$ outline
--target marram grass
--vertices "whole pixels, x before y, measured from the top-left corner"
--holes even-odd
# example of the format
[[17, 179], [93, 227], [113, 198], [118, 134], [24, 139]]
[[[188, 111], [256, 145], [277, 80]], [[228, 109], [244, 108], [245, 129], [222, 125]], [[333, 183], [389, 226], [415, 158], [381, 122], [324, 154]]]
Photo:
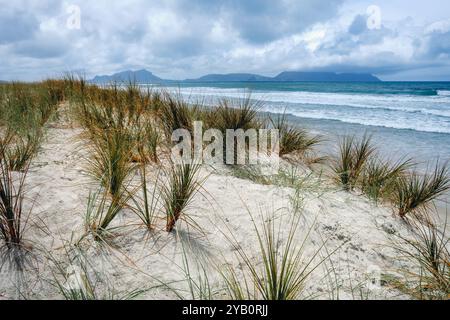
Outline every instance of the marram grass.
[[193, 222], [188, 216], [187, 211], [195, 196], [199, 191], [206, 179], [199, 178], [198, 176], [201, 165], [193, 163], [189, 163], [185, 164], [173, 164], [167, 172], [167, 181], [162, 185], [161, 190], [162, 199], [166, 216], [166, 232], [172, 232], [178, 220], [182, 218], [188, 222]]
[[450, 189], [450, 177], [447, 163], [443, 164], [437, 162], [433, 170], [424, 174], [420, 174], [416, 172], [412, 172], [405, 176], [397, 179], [392, 196], [392, 200], [398, 211], [399, 216], [403, 218], [410, 214], [421, 214], [426, 215], [431, 207], [433, 206], [433, 202]]
[[313, 151], [314, 147], [318, 145], [322, 141], [322, 137], [318, 136], [311, 135], [305, 130], [303, 130], [295, 126], [289, 124], [287, 120], [286, 113], [284, 113], [276, 118], [271, 117], [270, 120], [273, 128], [279, 130], [280, 140], [280, 156], [284, 156], [290, 154], [298, 155], [302, 157]]
[[340, 141], [338, 154], [332, 166], [333, 172], [334, 170], [336, 180], [343, 186], [344, 190], [349, 191], [353, 190], [357, 183], [368, 161], [374, 154], [376, 149], [372, 146], [371, 137], [366, 135], [359, 141], [353, 136], [346, 136]]
[[23, 205], [25, 197], [25, 184], [28, 171], [28, 166], [24, 167], [21, 172], [13, 172], [10, 167], [7, 156], [9, 143], [5, 139], [0, 137], [0, 237], [8, 249], [16, 249], [22, 246], [23, 235], [27, 220], [24, 213]]

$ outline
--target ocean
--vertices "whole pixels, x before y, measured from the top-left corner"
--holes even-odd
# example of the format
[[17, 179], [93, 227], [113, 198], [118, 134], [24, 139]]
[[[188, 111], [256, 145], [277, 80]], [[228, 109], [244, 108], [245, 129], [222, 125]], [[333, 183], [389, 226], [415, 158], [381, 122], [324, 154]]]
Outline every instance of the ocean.
[[190, 101], [202, 101], [206, 104], [213, 104], [221, 97], [236, 99], [246, 97], [250, 92], [251, 98], [261, 102], [261, 111], [273, 113], [288, 113], [290, 121], [310, 130], [322, 134], [329, 139], [322, 149], [327, 150], [336, 146], [336, 140], [343, 135], [352, 134], [360, 135], [371, 134], [384, 157], [395, 160], [400, 158], [411, 157], [418, 161], [418, 170], [424, 170], [437, 160], [450, 161], [450, 82], [391, 82], [369, 83], [329, 83], [307, 82], [240, 82], [210, 83], [182, 83], [174, 85], [168, 89], [181, 95]]

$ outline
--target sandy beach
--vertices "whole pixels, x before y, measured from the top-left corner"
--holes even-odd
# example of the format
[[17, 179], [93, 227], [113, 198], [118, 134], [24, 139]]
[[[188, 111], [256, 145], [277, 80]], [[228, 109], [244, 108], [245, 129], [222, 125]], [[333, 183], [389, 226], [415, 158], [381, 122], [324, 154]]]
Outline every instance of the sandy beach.
[[[80, 240], [85, 232], [83, 222], [89, 194], [96, 191], [97, 185], [86, 175], [86, 141], [79, 137], [83, 130], [61, 120], [51, 124], [39, 153], [32, 162], [27, 179], [27, 199], [34, 199], [29, 219], [26, 230], [27, 240], [31, 245], [31, 263], [24, 272], [24, 280], [18, 288], [13, 277], [3, 277], [0, 283], [0, 298], [9, 299], [24, 295], [31, 299], [54, 298], [60, 297], [52, 284], [52, 262], [45, 258], [49, 253], [57, 260], [63, 261], [67, 258], [64, 246], [78, 245], [87, 260], [105, 281], [100, 286], [111, 286], [115, 292], [128, 292], [135, 289], [144, 290], [139, 299], [164, 299], [191, 298], [187, 278], [199, 281], [206, 271], [213, 299], [227, 299], [223, 286], [223, 278], [218, 270], [228, 265], [242, 271], [242, 262], [237, 257], [236, 246], [240, 246], [257, 267], [262, 263], [252, 218], [258, 226], [269, 218], [279, 222], [280, 245], [286, 241], [294, 214], [300, 215], [298, 232], [294, 235], [296, 246], [304, 245], [304, 258], [316, 255], [315, 261], [323, 261], [309, 276], [301, 298], [324, 299], [397, 299], [406, 297], [386, 280], [391, 277], [400, 275], [402, 270], [410, 270], [417, 267], [401, 259], [392, 247], [395, 233], [408, 237], [414, 232], [390, 207], [375, 204], [363, 195], [343, 191], [326, 177], [303, 166], [297, 166], [296, 179], [302, 179], [302, 191], [296, 194], [293, 188], [259, 184], [234, 177], [226, 166], [202, 167], [201, 175], [207, 177], [205, 184], [187, 210], [198, 227], [194, 228], [186, 223], [178, 225], [175, 232], [168, 234], [163, 230], [164, 217], [160, 216], [155, 231], [148, 233], [134, 213], [126, 209], [122, 210], [113, 225], [115, 235], [111, 245], [106, 246], [89, 239]], [[155, 181], [158, 169], [154, 166], [148, 166], [149, 181]], [[296, 214], [292, 212], [292, 198], [299, 199], [301, 208]], [[293, 165], [283, 160], [282, 167], [289, 171]], [[134, 179], [140, 180], [137, 171]]]

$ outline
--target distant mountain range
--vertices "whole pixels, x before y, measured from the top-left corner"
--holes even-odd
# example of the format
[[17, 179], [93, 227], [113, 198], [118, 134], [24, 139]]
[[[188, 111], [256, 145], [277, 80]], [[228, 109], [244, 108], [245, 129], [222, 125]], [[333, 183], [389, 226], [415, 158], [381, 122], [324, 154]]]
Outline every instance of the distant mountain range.
[[139, 83], [161, 83], [166, 81], [154, 75], [150, 72], [146, 70], [140, 70], [138, 71], [125, 71], [111, 75], [107, 75], [97, 76], [92, 79], [91, 82], [96, 83], [125, 82], [131, 81]]
[[199, 82], [265, 82], [314, 82], [380, 82], [381, 80], [372, 74], [356, 73], [313, 72], [283, 72], [274, 77], [268, 77], [255, 74], [243, 73], [221, 74], [209, 74], [196, 79], [176, 80], [170, 80], [159, 78], [152, 73], [146, 70], [141, 70], [137, 71], [126, 71], [110, 75], [96, 76], [90, 82], [97, 83], [126, 82], [147, 83], [156, 83], [158, 84], [174, 82], [178, 83], [183, 82], [188, 82], [192, 83]]
[[211, 74], [195, 79], [188, 79], [183, 81], [188, 82], [248, 82], [252, 81], [256, 82], [257, 81], [273, 81], [273, 78], [258, 75], [254, 74], [242, 73], [232, 73], [230, 74]]

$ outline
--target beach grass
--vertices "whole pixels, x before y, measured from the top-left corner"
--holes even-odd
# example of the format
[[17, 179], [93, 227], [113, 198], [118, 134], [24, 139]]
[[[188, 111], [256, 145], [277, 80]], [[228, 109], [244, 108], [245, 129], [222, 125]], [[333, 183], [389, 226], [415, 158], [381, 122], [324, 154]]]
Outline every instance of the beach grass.
[[198, 177], [199, 171], [201, 167], [199, 164], [191, 163], [179, 164], [181, 165], [174, 164], [166, 171], [167, 179], [161, 187], [161, 194], [166, 216], [166, 232], [172, 232], [178, 220], [182, 218], [188, 222], [193, 223], [186, 212], [194, 197], [200, 190], [205, 180]]
[[404, 292], [416, 299], [423, 300], [448, 300], [450, 292], [450, 252], [448, 246], [450, 240], [446, 234], [447, 219], [441, 228], [436, 227], [435, 224], [429, 223], [424, 224], [420, 223], [415, 223], [415, 233], [413, 237], [398, 235], [394, 240], [394, 246], [400, 257], [412, 263], [416, 267], [406, 270], [398, 270], [402, 276], [393, 279], [394, 286]]
[[397, 179], [404, 177], [412, 167], [413, 163], [411, 159], [401, 160], [395, 162], [393, 161], [380, 159], [379, 157], [375, 157], [369, 160], [363, 170], [359, 185], [362, 191], [371, 199], [377, 203], [381, 200], [388, 200], [390, 196], [395, 189]]
[[336, 180], [343, 186], [344, 190], [349, 191], [353, 190], [357, 183], [368, 161], [375, 152], [376, 150], [372, 143], [370, 136], [365, 135], [358, 141], [355, 136], [346, 136], [340, 140], [338, 154], [332, 166], [333, 172], [334, 170]]
[[146, 165], [142, 164], [140, 167], [141, 183], [142, 197], [139, 197], [135, 194], [130, 197], [133, 202], [135, 206], [131, 208], [137, 215], [145, 226], [149, 231], [154, 231], [156, 228], [156, 224], [161, 203], [161, 196], [156, 186], [158, 185], [160, 176], [160, 172], [159, 171], [155, 182], [153, 191], [149, 194], [150, 191], [148, 187], [147, 176], [147, 172]]
[[5, 156], [8, 162], [9, 168], [13, 171], [22, 171], [28, 166], [32, 159], [37, 153], [40, 147], [43, 137], [42, 132], [30, 132], [27, 136], [23, 137], [19, 136], [15, 136], [12, 142], [10, 142], [10, 146], [6, 152]]
[[191, 105], [186, 102], [180, 97], [174, 96], [166, 92], [164, 92], [159, 114], [160, 122], [165, 133], [167, 139], [170, 140], [173, 132], [179, 129], [185, 129], [192, 133], [193, 133], [193, 127], [194, 115], [196, 112], [196, 107]]
[[[325, 243], [313, 252], [311, 256], [305, 257], [304, 248], [309, 236], [311, 229], [305, 231], [304, 241], [297, 241], [297, 234], [300, 229], [300, 215], [295, 215], [289, 219], [278, 216], [275, 213], [266, 217], [262, 217], [255, 220], [252, 216], [253, 229], [257, 236], [258, 248], [257, 256], [261, 259], [261, 264], [255, 263], [250, 253], [241, 246], [232, 235], [228, 237], [243, 268], [242, 272], [228, 266], [221, 272], [230, 298], [238, 300], [299, 300], [305, 289], [308, 278], [314, 270], [320, 266], [325, 260], [319, 255]], [[286, 237], [282, 242], [282, 226], [285, 222], [289, 226]]]
[[119, 197], [112, 201], [109, 198], [107, 192], [101, 189], [97, 191], [89, 194], [86, 210], [84, 217], [84, 226], [86, 235], [91, 234], [96, 241], [103, 241], [105, 244], [112, 234], [112, 229], [110, 228], [110, 224], [123, 209], [130, 196], [131, 195], [124, 190]]
[[397, 210], [400, 217], [404, 218], [408, 215], [413, 214], [422, 214], [426, 216], [430, 210], [434, 205], [433, 201], [437, 199], [450, 189], [450, 177], [447, 163], [442, 164], [437, 161], [434, 168], [430, 171], [423, 174], [412, 172], [407, 175], [396, 180], [394, 191], [392, 196], [392, 200]]
[[322, 137], [318, 135], [311, 135], [308, 131], [301, 129], [297, 126], [292, 125], [288, 123], [286, 113], [283, 114], [276, 117], [277, 118], [271, 117], [269, 118], [273, 128], [279, 130], [280, 140], [280, 156], [288, 155], [288, 154], [300, 156], [302, 159], [309, 153], [313, 152], [315, 147], [322, 142]]
[[9, 142], [6, 140], [9, 139], [0, 137], [0, 234], [1, 238], [8, 249], [20, 249], [22, 246], [24, 232], [27, 220], [24, 210], [26, 180], [28, 171], [28, 165], [22, 168], [22, 171], [18, 172], [13, 172], [10, 166], [7, 155]]
[[97, 133], [97, 137], [90, 146], [90, 152], [91, 156], [88, 159], [88, 172], [93, 178], [100, 182], [101, 186], [106, 189], [114, 201], [120, 203], [120, 196], [123, 195], [123, 190], [128, 179], [136, 169], [136, 165], [131, 162], [133, 146], [133, 139], [126, 131], [116, 130], [104, 130]]
[[[46, 128], [51, 121], [57, 120], [60, 102], [70, 102], [68, 111], [83, 130], [81, 137], [86, 144], [88, 173], [99, 183], [98, 191], [90, 193], [84, 218], [85, 235], [90, 234], [97, 241], [107, 241], [120, 226], [120, 214], [128, 210], [136, 214], [125, 218], [139, 220], [152, 235], [160, 232], [157, 226], [160, 216], [164, 218], [166, 232], [174, 232], [183, 221], [199, 230], [212, 225], [197, 225], [191, 210], [196, 195], [202, 193], [205, 178], [201, 177], [201, 165], [195, 163], [173, 164], [167, 165], [163, 152], [169, 148], [172, 131], [181, 128], [193, 132], [193, 120], [204, 121], [204, 129], [216, 128], [225, 134], [227, 130], [268, 128], [259, 115], [260, 103], [248, 97], [234, 101], [222, 99], [216, 107], [187, 103], [181, 97], [164, 92], [151, 92], [132, 82], [101, 87], [87, 83], [83, 78], [71, 74], [60, 80], [48, 80], [35, 84], [13, 83], [0, 86], [0, 238], [7, 249], [23, 248], [28, 215], [24, 212], [26, 184], [30, 165], [45, 138]], [[338, 153], [332, 165], [334, 179], [348, 192], [357, 189], [376, 202], [382, 201], [391, 202], [400, 217], [419, 216], [428, 218], [414, 220], [411, 230], [416, 238], [402, 238], [401, 252], [418, 266], [419, 272], [406, 270], [410, 277], [403, 285], [413, 297], [421, 299], [446, 298], [449, 293], [449, 265], [448, 238], [445, 232], [434, 227], [429, 218], [435, 202], [450, 190], [450, 178], [447, 164], [437, 163], [434, 169], [424, 174], [413, 171], [413, 159], [395, 161], [380, 159], [369, 135], [364, 135], [360, 140], [355, 136], [347, 136], [341, 140]], [[251, 215], [251, 223], [240, 227], [255, 231], [256, 248], [250, 249], [232, 235], [228, 237], [236, 259], [220, 271], [228, 298], [235, 299], [293, 300], [305, 297], [308, 277], [331, 255], [327, 252], [322, 255], [325, 244], [318, 246], [317, 250], [306, 252], [307, 238], [314, 229], [300, 228], [306, 192], [322, 193], [327, 187], [326, 182], [297, 162], [289, 162], [289, 168], [282, 167], [277, 174], [264, 175], [260, 166], [235, 166], [227, 167], [235, 177], [252, 181], [259, 184], [291, 189], [289, 195], [290, 204], [287, 221], [276, 213], [254, 219]], [[116, 299], [118, 295], [107, 287], [97, 287], [103, 280], [93, 272], [80, 253], [74, 253], [71, 248], [69, 263], [79, 266], [76, 287], [68, 286], [67, 265], [55, 271], [54, 283], [62, 298], [72, 300]], [[315, 148], [323, 139], [287, 122], [286, 114], [270, 118], [270, 126], [281, 131], [280, 155], [289, 161], [288, 155], [297, 156], [307, 164], [309, 160], [314, 162]], [[191, 298], [212, 300], [221, 288], [215, 288], [209, 270], [200, 263], [196, 275], [190, 266], [190, 253], [183, 248], [183, 268]], [[162, 171], [155, 180], [148, 179], [148, 170]], [[121, 297], [137, 297], [137, 291]], [[326, 200], [316, 208], [325, 208]], [[123, 234], [134, 242], [133, 235]], [[138, 172], [141, 180], [136, 182]], [[305, 236], [303, 242], [298, 237]]]

